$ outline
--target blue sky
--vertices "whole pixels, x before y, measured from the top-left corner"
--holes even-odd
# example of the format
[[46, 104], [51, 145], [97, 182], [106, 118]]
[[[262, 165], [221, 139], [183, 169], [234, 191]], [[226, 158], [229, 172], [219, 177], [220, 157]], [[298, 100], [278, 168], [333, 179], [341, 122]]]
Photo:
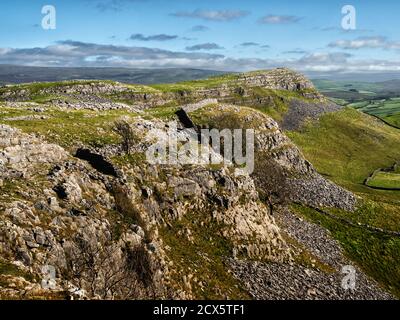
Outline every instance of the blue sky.
[[[49, 0], [45, 1], [31, 0], [0, 1], [0, 63], [49, 66], [114, 66], [137, 67], [193, 67], [237, 71], [286, 66], [307, 72], [355, 72], [400, 71], [400, 45], [399, 26], [400, 2], [393, 0], [350, 0], [346, 2], [334, 0], [321, 1], [313, 0], [250, 0], [246, 1], [230, 0], [78, 0]], [[341, 29], [342, 7], [349, 4], [356, 8], [357, 29], [349, 32]], [[44, 5], [53, 5], [56, 9], [56, 30], [44, 30], [41, 26], [42, 15], [41, 10]]]

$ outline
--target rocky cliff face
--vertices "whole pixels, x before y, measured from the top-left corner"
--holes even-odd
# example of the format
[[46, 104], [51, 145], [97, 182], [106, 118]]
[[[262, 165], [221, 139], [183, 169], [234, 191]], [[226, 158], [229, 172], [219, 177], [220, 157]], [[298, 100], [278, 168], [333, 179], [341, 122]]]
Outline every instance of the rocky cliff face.
[[356, 199], [353, 194], [334, 184], [319, 175], [310, 162], [305, 159], [299, 150], [281, 130], [277, 122], [265, 115], [250, 108], [219, 104], [199, 109], [197, 117], [204, 119], [209, 126], [221, 129], [229, 128], [233, 129], [239, 126], [243, 122], [245, 129], [255, 129], [255, 142], [256, 166], [254, 175], [258, 174], [257, 165], [262, 165], [263, 158], [268, 157], [272, 158], [287, 174], [289, 180], [287, 182], [291, 189], [291, 200], [298, 201], [316, 207], [334, 207], [352, 211], [356, 204]]
[[[153, 166], [145, 163], [128, 164], [121, 168], [121, 177], [113, 177], [97, 171], [86, 162], [76, 158], [60, 147], [43, 141], [39, 138], [24, 134], [18, 130], [2, 125], [0, 129], [3, 138], [1, 147], [2, 179], [2, 219], [0, 223], [0, 254], [12, 263], [39, 280], [43, 275], [42, 266], [51, 266], [55, 268], [57, 276], [53, 291], [67, 295], [85, 295], [90, 298], [145, 298], [150, 296], [175, 298], [193, 296], [190, 287], [184, 285], [176, 291], [172, 291], [170, 275], [179, 272], [169, 265], [169, 256], [159, 230], [171, 227], [186, 216], [198, 212], [204, 215], [204, 225], [214, 223], [220, 226], [220, 235], [231, 245], [231, 255], [282, 261], [290, 259], [290, 252], [267, 208], [260, 202], [253, 181], [249, 176], [237, 177], [228, 169], [211, 170], [202, 166], [182, 167]], [[46, 291], [37, 282], [27, 283], [23, 282], [21, 287], [15, 286], [19, 279], [8, 277], [3, 280], [10, 286], [0, 292], [4, 295], [18, 296], [26, 289], [28, 297], [42, 294]], [[148, 130], [162, 124], [137, 120], [136, 129], [145, 122]], [[190, 240], [192, 230], [184, 228], [184, 236]]]

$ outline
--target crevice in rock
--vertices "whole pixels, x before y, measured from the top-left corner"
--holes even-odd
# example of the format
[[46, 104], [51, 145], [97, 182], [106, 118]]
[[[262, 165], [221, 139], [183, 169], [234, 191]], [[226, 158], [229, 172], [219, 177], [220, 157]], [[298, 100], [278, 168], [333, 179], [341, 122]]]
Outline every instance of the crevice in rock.
[[65, 189], [62, 185], [58, 185], [53, 188], [53, 189], [56, 193], [59, 199], [63, 199], [63, 200], [67, 199], [68, 196]]
[[101, 155], [94, 153], [93, 153], [88, 149], [79, 148], [74, 156], [82, 160], [88, 161], [90, 165], [99, 172], [103, 174], [115, 177], [118, 177], [118, 174], [114, 166]]
[[181, 109], [180, 109], [174, 114], [176, 114], [179, 120], [185, 128], [190, 129], [196, 129], [196, 127], [193, 122], [188, 115], [185, 110]]

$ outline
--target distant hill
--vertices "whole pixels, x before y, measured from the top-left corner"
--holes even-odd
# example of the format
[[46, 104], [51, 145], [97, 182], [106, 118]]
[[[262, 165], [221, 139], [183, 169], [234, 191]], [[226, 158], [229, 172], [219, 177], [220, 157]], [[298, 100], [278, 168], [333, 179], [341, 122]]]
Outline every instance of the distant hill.
[[347, 81], [339, 81], [324, 79], [314, 79], [313, 82], [317, 89], [321, 91], [324, 94], [332, 98], [343, 99], [352, 102], [371, 99], [376, 100], [394, 98], [400, 97], [400, 79], [394, 79], [385, 81], [375, 82]]
[[306, 76], [311, 79], [322, 79], [343, 82], [367, 82], [371, 83], [382, 82], [395, 79], [400, 81], [400, 72], [393, 71], [391, 72], [369, 72], [359, 73], [327, 72], [329, 73], [321, 72], [305, 72]]
[[50, 67], [32, 67], [26, 66], [4, 65], [0, 65], [0, 85], [5, 84], [12, 84], [34, 82], [49, 82], [80, 79], [81, 80], [112, 80], [127, 83], [144, 84], [167, 83], [171, 83], [201, 79], [217, 75], [225, 74], [225, 72], [210, 70], [179, 68], [154, 69], [124, 68], [82, 68]]

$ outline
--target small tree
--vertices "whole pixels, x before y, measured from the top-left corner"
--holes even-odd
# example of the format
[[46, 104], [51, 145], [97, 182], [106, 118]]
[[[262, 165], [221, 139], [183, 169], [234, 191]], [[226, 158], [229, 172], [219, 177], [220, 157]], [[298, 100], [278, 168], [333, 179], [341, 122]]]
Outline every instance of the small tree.
[[125, 120], [119, 120], [114, 122], [113, 131], [122, 138], [122, 146], [123, 150], [126, 154], [130, 154], [134, 145], [135, 141], [135, 134], [130, 124]]
[[290, 202], [291, 188], [290, 184], [283, 168], [269, 156], [267, 155], [259, 158], [256, 160], [255, 169], [253, 175], [255, 183], [261, 199], [263, 201], [268, 205], [272, 215], [277, 206], [285, 206]]

